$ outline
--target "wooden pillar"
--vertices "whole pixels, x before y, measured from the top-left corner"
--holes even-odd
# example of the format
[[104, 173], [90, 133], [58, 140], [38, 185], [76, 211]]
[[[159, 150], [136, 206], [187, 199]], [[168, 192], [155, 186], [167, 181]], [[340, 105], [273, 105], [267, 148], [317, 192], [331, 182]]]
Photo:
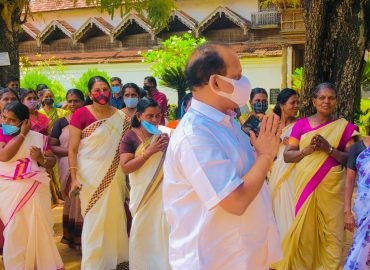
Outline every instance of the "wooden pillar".
[[291, 88], [292, 84], [292, 80], [293, 62], [293, 47], [292, 45], [288, 45], [287, 50], [287, 87]]
[[282, 48], [282, 66], [281, 73], [282, 77], [281, 82], [281, 89], [283, 89], [287, 87], [287, 45], [283, 45]]

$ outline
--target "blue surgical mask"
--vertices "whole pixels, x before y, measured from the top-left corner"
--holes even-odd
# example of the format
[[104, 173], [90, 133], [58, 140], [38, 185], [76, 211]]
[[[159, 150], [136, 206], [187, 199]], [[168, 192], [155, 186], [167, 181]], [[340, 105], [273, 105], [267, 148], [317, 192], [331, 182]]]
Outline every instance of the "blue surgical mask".
[[119, 93], [121, 89], [120, 90], [120, 86], [112, 86], [111, 89], [113, 94]]
[[5, 135], [12, 135], [19, 132], [20, 130], [21, 129], [17, 126], [15, 126], [4, 124], [2, 124], [2, 128], [4, 136]]
[[124, 102], [126, 106], [126, 107], [131, 108], [136, 108], [139, 100], [137, 99], [139, 98], [124, 98]]
[[144, 120], [142, 120], [141, 123], [148, 133], [152, 134], [153, 135], [160, 135], [162, 132], [154, 125]]

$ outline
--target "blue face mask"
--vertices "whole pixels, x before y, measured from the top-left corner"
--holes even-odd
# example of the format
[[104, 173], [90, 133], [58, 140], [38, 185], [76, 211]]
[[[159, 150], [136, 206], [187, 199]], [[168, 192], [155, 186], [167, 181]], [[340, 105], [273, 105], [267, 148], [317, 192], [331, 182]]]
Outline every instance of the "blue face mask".
[[153, 135], [160, 135], [162, 132], [154, 125], [144, 120], [142, 120], [141, 123], [148, 133], [152, 134]]
[[12, 135], [19, 132], [20, 130], [21, 129], [17, 126], [15, 126], [4, 124], [2, 124], [2, 128], [4, 136], [5, 135]]
[[119, 86], [112, 86], [111, 89], [113, 94], [119, 93], [120, 91], [121, 90]]
[[139, 100], [137, 99], [139, 98], [124, 98], [124, 102], [126, 106], [126, 107], [131, 108], [136, 108]]

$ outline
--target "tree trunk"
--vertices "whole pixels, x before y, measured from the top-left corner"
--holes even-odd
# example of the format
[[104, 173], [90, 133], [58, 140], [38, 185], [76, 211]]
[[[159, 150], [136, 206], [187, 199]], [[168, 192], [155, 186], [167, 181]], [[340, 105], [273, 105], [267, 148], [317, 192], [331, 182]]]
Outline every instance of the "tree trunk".
[[363, 59], [367, 41], [369, 40], [370, 1], [356, 0], [340, 0], [335, 1], [319, 0], [302, 0], [302, 4], [306, 29], [306, 40], [304, 60], [304, 81], [302, 99], [302, 115], [307, 116], [314, 113], [314, 109], [312, 106], [312, 94], [315, 87], [319, 83], [328, 81], [334, 83], [337, 87], [338, 91], [337, 96], [337, 115], [352, 121], [354, 118], [355, 112], [359, 111], [360, 99], [360, 87], [361, 77], [365, 62]]
[[[18, 31], [17, 26], [13, 25], [13, 30], [10, 32], [3, 18], [0, 16], [0, 52], [9, 52], [10, 66], [0, 66], [0, 86], [5, 87], [5, 80], [10, 76], [14, 76], [19, 77], [20, 74], [19, 69], [19, 61], [18, 38]], [[19, 22], [21, 18], [17, 17], [19, 18], [14, 18], [13, 22]], [[2, 6], [0, 6], [0, 14], [2, 10]], [[13, 17], [17, 16], [15, 13]]]

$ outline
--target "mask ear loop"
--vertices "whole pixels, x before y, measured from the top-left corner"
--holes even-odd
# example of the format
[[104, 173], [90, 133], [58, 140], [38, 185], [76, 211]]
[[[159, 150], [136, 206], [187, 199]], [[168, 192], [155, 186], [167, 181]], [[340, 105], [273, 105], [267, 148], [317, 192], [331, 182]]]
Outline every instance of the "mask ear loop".
[[25, 120], [21, 121], [17, 126], [18, 127], [20, 127], [23, 123]]
[[[225, 93], [224, 91], [220, 90], [215, 90], [213, 86], [214, 85], [216, 84], [219, 85], [216, 83], [216, 79], [215, 76], [218, 76], [223, 80], [229, 83], [233, 86], [233, 80], [231, 79], [218, 74], [215, 74], [211, 75], [210, 79], [208, 83], [208, 84], [213, 92], [218, 95], [223, 97], [230, 98], [230, 95], [232, 95], [232, 93]], [[211, 79], [215, 81], [211, 83], [210, 81]]]

